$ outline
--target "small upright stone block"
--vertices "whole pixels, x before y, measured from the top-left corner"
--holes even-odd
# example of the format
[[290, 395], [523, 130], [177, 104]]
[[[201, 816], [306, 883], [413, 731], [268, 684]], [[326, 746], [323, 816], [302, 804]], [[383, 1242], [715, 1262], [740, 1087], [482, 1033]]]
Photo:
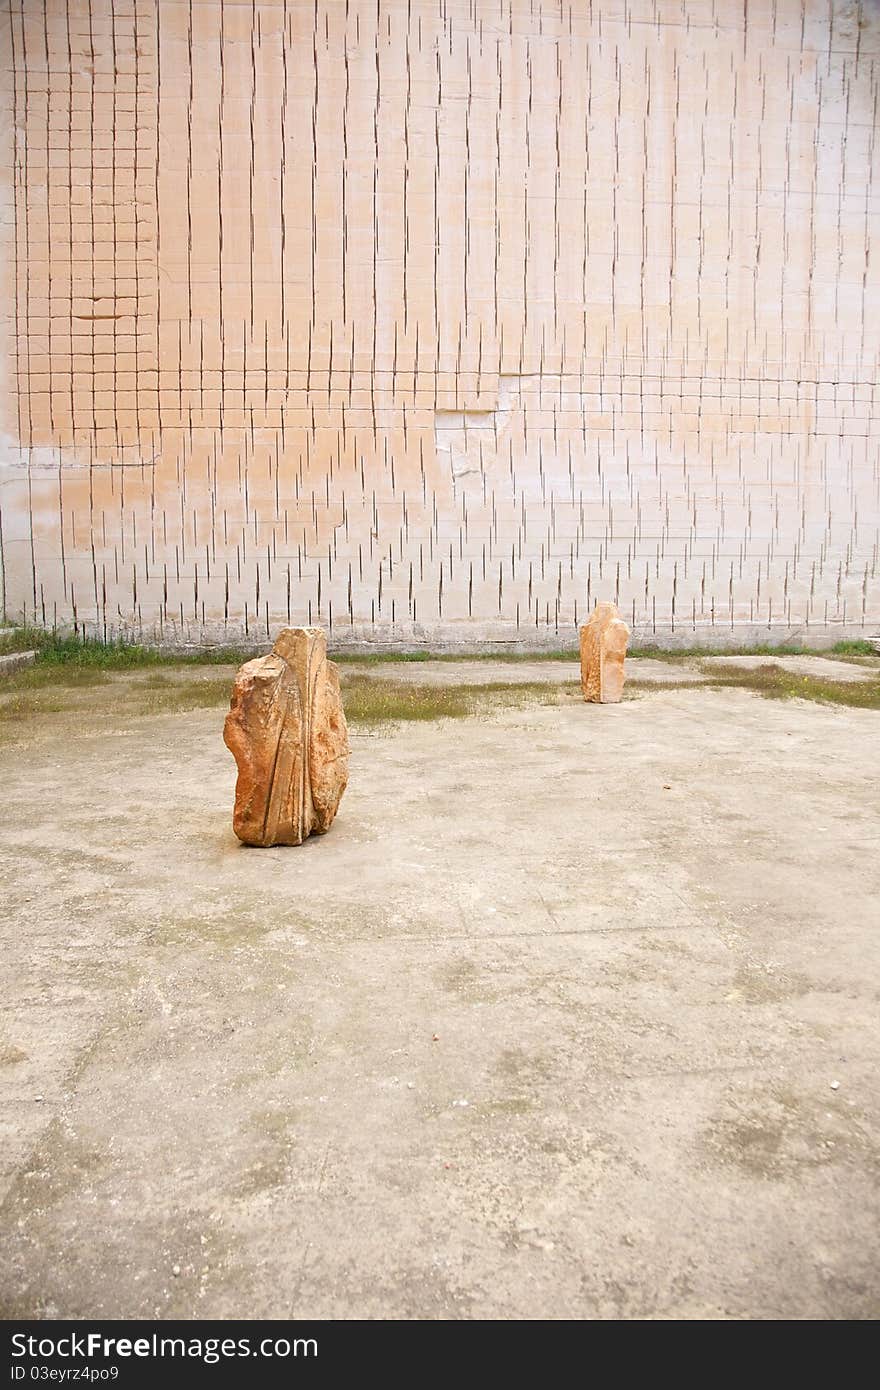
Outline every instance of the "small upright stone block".
[[588, 623], [580, 628], [581, 681], [585, 700], [589, 702], [615, 703], [620, 701], [625, 679], [625, 657], [630, 631], [614, 603], [598, 603]]
[[233, 824], [234, 832], [243, 843], [256, 846], [298, 845], [311, 834], [328, 831], [347, 783], [349, 746], [336, 666], [326, 658], [326, 636], [321, 628], [288, 628], [281, 631], [270, 654], [245, 663], [237, 674], [223, 736], [238, 765]]

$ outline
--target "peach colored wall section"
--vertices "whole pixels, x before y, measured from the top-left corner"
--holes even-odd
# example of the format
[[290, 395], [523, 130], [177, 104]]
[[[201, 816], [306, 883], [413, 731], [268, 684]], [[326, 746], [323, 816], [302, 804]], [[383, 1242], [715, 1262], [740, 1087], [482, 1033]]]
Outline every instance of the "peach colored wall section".
[[6, 276], [0, 339], [0, 554], [6, 617], [176, 642], [266, 636], [284, 622], [324, 624], [335, 641], [568, 643], [596, 599], [615, 599], [638, 637], [685, 641], [855, 634], [880, 627], [878, 425], [880, 5], [831, 0], [311, 0], [12, 0], [2, 19], [2, 238]]

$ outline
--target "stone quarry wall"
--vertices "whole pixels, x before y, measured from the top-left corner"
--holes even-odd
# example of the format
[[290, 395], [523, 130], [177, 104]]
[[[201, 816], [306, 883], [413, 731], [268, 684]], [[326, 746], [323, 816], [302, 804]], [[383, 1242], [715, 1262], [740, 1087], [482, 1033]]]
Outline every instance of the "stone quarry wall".
[[326, 625], [333, 644], [373, 642], [566, 644], [597, 599], [615, 600], [636, 638], [687, 643], [852, 636], [880, 627], [878, 422], [880, 5], [829, 0], [214, 0], [12, 0], [2, 17], [3, 248], [0, 551], [6, 617], [175, 642], [265, 637], [283, 623]]

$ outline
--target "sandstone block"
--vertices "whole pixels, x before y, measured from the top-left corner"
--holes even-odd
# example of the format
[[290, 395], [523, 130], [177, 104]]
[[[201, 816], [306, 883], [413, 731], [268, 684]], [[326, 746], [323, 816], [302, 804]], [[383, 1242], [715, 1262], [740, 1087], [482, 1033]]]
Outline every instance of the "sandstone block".
[[289, 628], [281, 631], [270, 653], [244, 664], [237, 673], [223, 737], [238, 766], [233, 825], [236, 834], [245, 844], [259, 846], [298, 845], [312, 833], [323, 833], [330, 828], [347, 783], [349, 746], [336, 666], [326, 658], [326, 636], [320, 628]]
[[621, 699], [625, 678], [625, 657], [630, 631], [614, 603], [597, 603], [589, 622], [580, 628], [581, 681], [585, 700], [589, 702], [614, 703]]

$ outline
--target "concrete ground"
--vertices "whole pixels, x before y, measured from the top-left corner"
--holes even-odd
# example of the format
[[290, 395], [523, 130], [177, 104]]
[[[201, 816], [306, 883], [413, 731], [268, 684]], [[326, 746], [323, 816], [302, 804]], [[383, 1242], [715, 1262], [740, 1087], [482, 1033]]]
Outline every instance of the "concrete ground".
[[880, 1145], [878, 713], [761, 698], [742, 689], [650, 690], [618, 706], [547, 705], [352, 735], [351, 782], [332, 832], [297, 849], [243, 850], [230, 832], [234, 765], [220, 738], [223, 710], [99, 720], [47, 715], [23, 745], [0, 748], [4, 988], [0, 1296], [6, 1317], [737, 1318], [872, 1318], [880, 1313], [878, 1241]]
[[[517, 684], [541, 683], [559, 685], [579, 681], [578, 663], [558, 660], [521, 660], [505, 662], [482, 658], [478, 660], [447, 661], [383, 662], [349, 666], [351, 672], [373, 678], [418, 685], [428, 684], [446, 687], [462, 685]], [[701, 673], [698, 662], [671, 663], [655, 659], [645, 658], [631, 661], [628, 668], [631, 679], [637, 681], [686, 683], [707, 681], [711, 678]], [[847, 669], [860, 671], [859, 667], [852, 666]]]
[[[666, 684], [704, 683], [737, 670], [753, 671], [772, 665], [797, 675], [809, 676], [833, 682], [858, 682], [877, 678], [880, 660], [871, 657], [849, 662], [817, 655], [739, 655], [689, 657], [676, 661], [644, 657], [630, 657], [627, 666], [628, 680], [639, 683]], [[446, 661], [380, 662], [350, 666], [351, 670], [366, 676], [410, 684], [428, 684], [448, 687], [462, 684], [485, 685], [498, 682], [513, 684], [540, 682], [562, 685], [579, 679], [578, 663], [559, 660], [539, 660], [497, 661], [482, 658], [475, 660]]]

